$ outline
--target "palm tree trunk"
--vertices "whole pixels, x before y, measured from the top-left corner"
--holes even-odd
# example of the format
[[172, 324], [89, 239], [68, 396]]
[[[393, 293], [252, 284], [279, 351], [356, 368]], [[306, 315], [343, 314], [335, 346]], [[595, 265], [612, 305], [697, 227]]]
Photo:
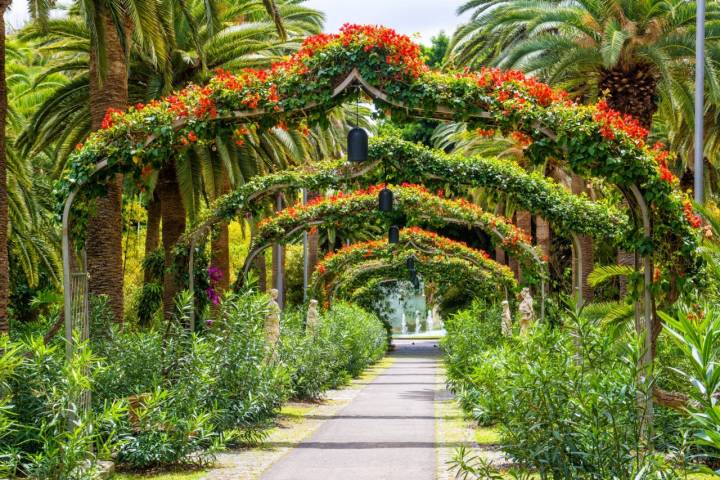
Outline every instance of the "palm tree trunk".
[[[107, 295], [116, 322], [122, 322], [124, 305], [123, 288], [121, 209], [122, 203], [122, 177], [118, 175], [108, 183], [105, 195], [97, 199], [95, 212], [88, 218], [86, 247], [88, 260], [89, 292], [95, 295]], [[93, 130], [99, 129], [108, 108], [125, 108], [128, 100], [128, 75], [125, 48], [105, 4], [99, 1], [96, 5], [102, 28], [107, 69], [103, 71], [96, 51], [98, 46], [92, 45], [89, 71], [90, 85], [91, 126]], [[129, 27], [125, 38], [129, 36]]]
[[[253, 263], [253, 268], [258, 276], [258, 283], [257, 287], [260, 292], [267, 292], [267, 265], [266, 261], [265, 252], [264, 252], [257, 256]], [[254, 218], [250, 223], [251, 239], [254, 239], [256, 234], [256, 224]]]
[[5, 139], [7, 104], [6, 82], [5, 75], [5, 29], [4, 14], [10, 4], [9, 0], [1, 0], [0, 5], [0, 122], [0, 335], [9, 333], [8, 313], [9, 293], [9, 262], [8, 243], [9, 221], [5, 149]]
[[[318, 263], [320, 235], [316, 229], [308, 233], [308, 269], [310, 276], [314, 271]], [[319, 192], [308, 192], [307, 199], [309, 202], [320, 196]]]
[[162, 241], [165, 258], [165, 272], [163, 280], [163, 311], [165, 320], [170, 320], [174, 311], [175, 298], [181, 287], [177, 274], [172, 268], [174, 261], [173, 249], [179, 239], [185, 231], [186, 221], [186, 214], [181, 195], [174, 163], [170, 162], [160, 170], [157, 187], [161, 205], [162, 225]]
[[551, 235], [550, 224], [541, 216], [537, 215], [535, 218], [536, 224], [536, 242], [538, 246], [540, 246], [545, 256], [549, 257], [550, 253], [551, 239]]
[[[147, 257], [158, 249], [160, 241], [161, 205], [160, 199], [157, 191], [155, 191], [147, 206], [147, 219], [145, 245], [145, 257]], [[151, 269], [145, 269], [144, 276], [144, 283], [147, 284], [153, 281]]]
[[[273, 288], [277, 289], [279, 294], [277, 301], [281, 308], [284, 308], [285, 294], [285, 249], [283, 245], [278, 243], [273, 245], [272, 250], [272, 270]], [[278, 212], [282, 209], [282, 199], [279, 195], [276, 201], [275, 211]]]

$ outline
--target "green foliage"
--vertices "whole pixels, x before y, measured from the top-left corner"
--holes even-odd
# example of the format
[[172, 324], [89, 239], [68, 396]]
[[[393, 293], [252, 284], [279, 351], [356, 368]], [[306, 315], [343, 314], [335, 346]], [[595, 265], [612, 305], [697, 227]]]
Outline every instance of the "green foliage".
[[[579, 478], [598, 479], [673, 478], [673, 467], [662, 456], [643, 452], [638, 401], [644, 395], [636, 384], [638, 351], [630, 340], [611, 335], [596, 321], [565, 311], [562, 329], [537, 324], [528, 338], [501, 338], [498, 311], [476, 304], [472, 310], [457, 315], [446, 322], [448, 334], [443, 343], [447, 358], [450, 387], [457, 394], [462, 406], [480, 422], [497, 424], [500, 428], [503, 448], [521, 467], [538, 473], [541, 478]], [[673, 434], [664, 428], [676, 426], [677, 414], [659, 411], [657, 420], [658, 448], [665, 449]], [[461, 458], [455, 462], [460, 471], [472, 472], [473, 468], [483, 466], [468, 459], [464, 464]]]
[[2, 364], [8, 368], [3, 390], [2, 418], [11, 422], [0, 422], [6, 427], [0, 442], [0, 469], [12, 475], [26, 476], [35, 479], [70, 480], [92, 478], [99, 468], [98, 460], [108, 459], [121, 442], [116, 426], [126, 410], [120, 398], [100, 405], [96, 409], [82, 408], [84, 391], [92, 389], [102, 368], [101, 360], [91, 352], [87, 343], [77, 343], [73, 357], [66, 363], [64, 359], [64, 351], [52, 346], [45, 346], [41, 337], [33, 337], [21, 343], [6, 343], [2, 345]]
[[694, 440], [696, 444], [707, 449], [709, 455], [715, 458], [720, 458], [720, 406], [717, 401], [720, 390], [720, 369], [717, 368], [720, 361], [720, 313], [716, 307], [708, 307], [697, 312], [679, 312], [675, 318], [663, 313], [659, 312], [668, 330], [688, 361], [679, 371], [691, 387], [691, 402], [689, 407], [693, 422]]
[[382, 357], [386, 349], [386, 332], [384, 326], [376, 317], [353, 305], [337, 303], [324, 314], [316, 330], [304, 332], [304, 315], [299, 310], [284, 315], [281, 342], [280, 357], [291, 373], [292, 391], [294, 396], [301, 399], [318, 399], [327, 388], [335, 388], [345, 383], [349, 378], [358, 376], [364, 369]]

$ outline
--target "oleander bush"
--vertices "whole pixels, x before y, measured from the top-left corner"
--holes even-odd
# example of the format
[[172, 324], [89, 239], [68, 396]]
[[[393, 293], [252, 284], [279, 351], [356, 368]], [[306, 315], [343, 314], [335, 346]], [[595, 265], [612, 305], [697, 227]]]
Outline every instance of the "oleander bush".
[[[376, 317], [355, 306], [340, 304], [323, 313], [315, 333], [305, 332], [302, 313], [293, 311], [283, 318], [281, 341], [276, 350], [266, 344], [263, 328], [269, 305], [267, 296], [250, 293], [226, 296], [213, 318], [194, 334], [185, 330], [193, 299], [185, 293], [178, 297], [176, 321], [162, 331], [122, 329], [107, 321], [107, 303], [102, 301], [94, 303], [92, 323], [97, 334], [77, 348], [71, 362], [65, 363], [65, 347], [59, 339], [46, 346], [39, 335], [29, 335], [23, 340], [3, 340], [0, 353], [0, 475], [42, 479], [76, 479], [95, 478], [99, 460], [112, 459], [122, 468], [143, 469], [182, 465], [205, 466], [213, 461], [216, 454], [230, 444], [257, 443], [289, 397], [319, 398], [326, 389], [341, 385], [383, 356], [385, 349], [385, 328]], [[92, 391], [91, 408], [83, 409], [79, 407], [83, 391]]]
[[283, 324], [283, 333], [281, 341], [281, 356], [291, 372], [292, 388], [293, 395], [300, 399], [318, 399], [325, 390], [343, 385], [349, 379], [357, 376], [367, 367], [382, 357], [386, 349], [386, 332], [384, 324], [375, 316], [353, 305], [340, 303], [334, 305], [323, 317], [315, 331], [303, 334], [304, 316], [302, 312], [296, 311], [285, 316]]
[[448, 370], [449, 386], [456, 394], [463, 408], [481, 424], [498, 425], [503, 449], [519, 467], [538, 473], [541, 478], [615, 478], [622, 479], [649, 478], [656, 474], [672, 478], [676, 460], [669, 461], [665, 459], [683, 446], [678, 430], [682, 420], [680, 414], [656, 407], [654, 439], [660, 454], [646, 454], [641, 447], [643, 440], [638, 399], [644, 395], [636, 383], [638, 373], [635, 368], [639, 350], [625, 331], [614, 334], [594, 321], [569, 310], [564, 314], [562, 325], [555, 327], [538, 323], [527, 338], [518, 337], [502, 338], [500, 334], [500, 314], [497, 308], [476, 303], [472, 309], [459, 313], [445, 323], [448, 333], [443, 342]]

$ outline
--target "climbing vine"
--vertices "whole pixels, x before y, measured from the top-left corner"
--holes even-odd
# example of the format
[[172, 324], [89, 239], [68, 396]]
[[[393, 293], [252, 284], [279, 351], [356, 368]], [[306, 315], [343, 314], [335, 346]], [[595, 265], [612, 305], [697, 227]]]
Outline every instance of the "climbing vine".
[[574, 195], [552, 180], [537, 173], [529, 173], [513, 162], [479, 156], [467, 158], [457, 155], [451, 155], [393, 137], [377, 137], [370, 140], [369, 157], [377, 166], [358, 166], [344, 162], [330, 162], [304, 166], [259, 177], [220, 198], [213, 206], [209, 214], [191, 234], [202, 233], [216, 223], [229, 221], [241, 214], [257, 214], [263, 207], [263, 200], [280, 191], [298, 190], [303, 188], [313, 191], [336, 187], [349, 180], [362, 183], [381, 170], [414, 183], [449, 182], [475, 187], [485, 187], [508, 193], [522, 208], [539, 215], [551, 222], [556, 232], [589, 235], [604, 241], [619, 242], [629, 227], [627, 218], [612, 205], [602, 202], [593, 202], [584, 196]]
[[[396, 210], [404, 214], [409, 224], [421, 224], [433, 227], [443, 226], [449, 224], [458, 224], [482, 229], [494, 239], [495, 243], [501, 245], [531, 271], [541, 274], [546, 270], [546, 260], [540, 250], [532, 245], [528, 235], [504, 218], [485, 211], [465, 200], [451, 200], [431, 193], [423, 187], [418, 185], [407, 184], [399, 186], [389, 186], [394, 191]], [[359, 228], [371, 218], [378, 218], [378, 193], [385, 185], [378, 185], [346, 194], [341, 192], [330, 197], [321, 197], [306, 204], [297, 204], [283, 210], [259, 223], [256, 234], [250, 247], [251, 252], [264, 248], [273, 243], [283, 243], [289, 240], [288, 236], [297, 231], [324, 226], [355, 225]]]
[[506, 266], [493, 261], [486, 252], [469, 247], [465, 244], [416, 227], [401, 229], [399, 244], [391, 244], [384, 240], [375, 240], [348, 245], [337, 251], [328, 253], [317, 266], [311, 281], [311, 292], [316, 292], [323, 281], [335, 278], [354, 265], [360, 263], [375, 260], [381, 260], [391, 263], [400, 256], [406, 257], [415, 253], [423, 256], [444, 254], [449, 257], [456, 257], [467, 261], [473, 265], [485, 271], [495, 279], [495, 283], [512, 291], [517, 288], [517, 283], [511, 270]]

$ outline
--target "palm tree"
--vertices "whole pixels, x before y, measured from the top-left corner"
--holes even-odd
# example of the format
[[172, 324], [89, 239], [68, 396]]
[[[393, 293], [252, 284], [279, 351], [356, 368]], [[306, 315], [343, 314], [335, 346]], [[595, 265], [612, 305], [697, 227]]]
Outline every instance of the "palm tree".
[[[14, 286], [25, 285], [31, 289], [51, 287], [58, 287], [60, 282], [59, 233], [54, 222], [52, 195], [52, 183], [45, 173], [53, 164], [52, 151], [44, 150], [31, 157], [24, 155], [14, 147], [15, 139], [25, 126], [36, 108], [50, 96], [56, 88], [64, 83], [65, 78], [62, 74], [43, 75], [47, 60], [38, 54], [34, 45], [30, 45], [11, 39], [6, 45], [4, 51], [11, 60], [7, 65], [4, 77], [6, 79], [8, 104], [5, 133], [7, 142], [3, 159], [6, 171], [7, 229], [7, 246], [8, 262], [2, 267], [8, 269]], [[21, 316], [26, 309], [21, 306], [16, 310], [16, 318]], [[1, 328], [6, 329], [6, 317], [0, 316]]]
[[[634, 116], [649, 128], [658, 104], [659, 84], [669, 85], [690, 76], [694, 59], [695, 4], [684, 0], [580, 0], [568, 3], [555, 0], [541, 0], [530, 2], [523, 0], [472, 0], [460, 7], [459, 12], [473, 11], [470, 22], [458, 28], [451, 43], [450, 61], [459, 64], [476, 64], [490, 61], [499, 66], [521, 69], [566, 89], [577, 98], [586, 100], [604, 97], [612, 109]], [[720, 33], [718, 6], [711, 1], [708, 5], [706, 30], [708, 40], [716, 39]], [[711, 55], [708, 60], [708, 86], [716, 93], [718, 86], [715, 59]]]
[[8, 199], [6, 161], [5, 156], [5, 137], [7, 106], [6, 81], [4, 73], [5, 69], [5, 31], [4, 14], [11, 3], [10, 0], [0, 0], [0, 16], [4, 16], [0, 23], [0, 73], [0, 78], [0, 334], [6, 334], [9, 329], [8, 321], [9, 283], [8, 228], [9, 219], [8, 214]]
[[[323, 18], [319, 12], [302, 6], [299, 2], [259, 3], [247, 0], [221, 6], [197, 0], [174, 4], [165, 13], [161, 34], [166, 54], [162, 61], [138, 41], [131, 45], [129, 82], [127, 95], [132, 103], [144, 102], [167, 95], [191, 81], [201, 83], [214, 68], [237, 69], [266, 66], [295, 50], [304, 36], [321, 30]], [[193, 221], [199, 211], [202, 199], [209, 201], [272, 165], [279, 167], [297, 162], [297, 147], [287, 148], [295, 141], [276, 129], [260, 136], [243, 150], [228, 139], [218, 139], [214, 148], [204, 146], [194, 148], [174, 162], [175, 176], [163, 171], [161, 186], [157, 195], [152, 194], [151, 213], [165, 212], [162, 223], [167, 267], [173, 262], [170, 248], [184, 231], [169, 224], [178, 221], [177, 211]], [[57, 95], [40, 108], [19, 142], [28, 152], [54, 144], [64, 155], [89, 132], [93, 111], [76, 106], [86, 104], [93, 83], [89, 71], [92, 64], [91, 41], [92, 33], [77, 15], [59, 20], [49, 20], [44, 28], [34, 25], [23, 31], [24, 37], [42, 40], [47, 48], [60, 55], [60, 59], [47, 73], [61, 71], [73, 76], [73, 80], [57, 91]], [[219, 254], [214, 261], [226, 264], [222, 252], [227, 250], [226, 226], [213, 250]], [[174, 291], [180, 287], [167, 280], [166, 309], [171, 308]], [[148, 231], [148, 248], [155, 248], [160, 235]], [[283, 23], [282, 35], [290, 35], [287, 40], [277, 33], [279, 20]], [[153, 228], [159, 228], [161, 222], [149, 215]], [[277, 153], [284, 148], [288, 153]]]

